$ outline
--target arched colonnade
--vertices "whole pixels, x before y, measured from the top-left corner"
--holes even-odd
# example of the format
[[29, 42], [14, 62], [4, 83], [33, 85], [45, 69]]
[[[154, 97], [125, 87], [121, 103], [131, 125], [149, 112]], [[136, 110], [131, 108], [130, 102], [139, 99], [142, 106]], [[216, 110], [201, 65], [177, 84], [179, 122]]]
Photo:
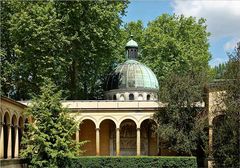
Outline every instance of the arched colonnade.
[[0, 118], [0, 159], [6, 159], [17, 158], [19, 157], [20, 145], [24, 129], [24, 123], [28, 122], [27, 121], [27, 120], [20, 112], [12, 111], [5, 110], [5, 111], [1, 109]]
[[82, 149], [86, 151], [84, 155], [109, 155], [113, 156], [130, 155], [158, 155], [158, 139], [154, 129], [157, 125], [155, 121], [149, 116], [145, 116], [139, 119], [131, 115], [118, 118], [111, 116], [104, 116], [99, 119], [98, 120], [91, 116], [85, 116], [79, 119], [79, 129], [76, 133], [76, 141], [82, 141], [86, 140], [88, 141]]

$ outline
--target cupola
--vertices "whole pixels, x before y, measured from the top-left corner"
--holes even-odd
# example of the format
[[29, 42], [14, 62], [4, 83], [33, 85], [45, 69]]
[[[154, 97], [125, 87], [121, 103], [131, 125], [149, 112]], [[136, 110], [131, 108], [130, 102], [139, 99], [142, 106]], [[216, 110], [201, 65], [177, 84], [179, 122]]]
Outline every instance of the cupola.
[[127, 42], [126, 47], [125, 45], [126, 53], [126, 57], [127, 59], [131, 59], [136, 60], [138, 56], [138, 46], [137, 42], [133, 40], [133, 35], [131, 35], [131, 40]]
[[158, 81], [154, 73], [150, 68], [143, 64], [137, 61], [138, 53], [138, 43], [133, 40], [133, 36], [131, 36], [131, 40], [127, 43], [125, 48], [126, 50], [127, 61], [117, 66], [115, 70], [108, 75], [105, 86], [105, 93], [106, 99], [110, 100], [129, 101], [143, 101], [158, 100], [158, 96], [159, 86]]

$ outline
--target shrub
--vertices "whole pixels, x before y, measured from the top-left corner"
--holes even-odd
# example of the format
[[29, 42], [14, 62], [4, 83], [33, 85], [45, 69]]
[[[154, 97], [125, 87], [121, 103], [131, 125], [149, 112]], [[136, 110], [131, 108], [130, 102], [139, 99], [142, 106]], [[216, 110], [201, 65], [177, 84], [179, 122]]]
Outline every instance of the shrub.
[[116, 157], [106, 156], [100, 157], [92, 156], [94, 157], [89, 156], [87, 157], [82, 157], [66, 159], [65, 163], [61, 165], [63, 166], [61, 167], [72, 168], [127, 168], [125, 167], [134, 168], [183, 168], [181, 167], [190, 168], [197, 168], [197, 162], [195, 157], [169, 157], [147, 156], [126, 156]]

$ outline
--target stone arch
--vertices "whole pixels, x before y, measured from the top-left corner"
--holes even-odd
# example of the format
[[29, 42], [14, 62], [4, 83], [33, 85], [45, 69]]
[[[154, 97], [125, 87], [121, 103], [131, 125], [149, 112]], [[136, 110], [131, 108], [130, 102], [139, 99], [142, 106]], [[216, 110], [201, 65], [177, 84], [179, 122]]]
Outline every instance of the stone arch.
[[87, 119], [92, 121], [95, 125], [95, 127], [98, 128], [97, 125], [98, 127], [98, 124], [96, 120], [96, 119], [91, 116], [85, 116], [81, 118], [80, 117], [79, 123], [80, 125], [82, 121], [87, 120]]
[[143, 95], [141, 94], [138, 95], [138, 100], [142, 101], [143, 99]]
[[120, 155], [125, 156], [133, 156], [137, 154], [136, 148], [137, 142], [137, 125], [135, 121], [131, 119], [127, 118], [123, 120], [122, 121], [120, 124]]
[[18, 126], [21, 128], [23, 128], [24, 127], [23, 118], [22, 116], [19, 116], [18, 122]]
[[81, 122], [79, 126], [79, 132], [78, 130], [79, 136], [79, 140], [82, 141], [86, 141], [88, 142], [84, 144], [82, 148], [84, 152], [83, 155], [88, 156], [95, 156], [96, 154], [96, 121], [92, 120], [92, 118], [86, 117], [85, 117], [81, 119]]
[[134, 94], [132, 93], [130, 93], [129, 96], [129, 100], [135, 100]]
[[140, 125], [139, 124], [138, 120], [133, 116], [125, 116], [121, 118], [120, 119], [117, 124], [117, 126], [116, 124], [117, 128], [120, 128], [121, 123], [125, 120], [127, 119], [132, 120], [134, 121], [138, 129]]
[[99, 128], [100, 125], [102, 121], [109, 119], [107, 120], [111, 120], [115, 123], [116, 127], [118, 123], [116, 118], [115, 118], [111, 116], [104, 116], [100, 118], [97, 123], [96, 127]]
[[18, 126], [18, 122], [17, 118], [15, 114], [13, 114], [12, 117], [11, 121], [12, 123], [13, 128], [14, 126]]
[[139, 129], [143, 121], [148, 119], [154, 121], [155, 124], [158, 125], [156, 121], [157, 120], [154, 120], [152, 116], [145, 116], [141, 118], [138, 123], [139, 123]]
[[119, 99], [120, 101], [124, 101], [125, 99], [125, 98], [124, 94], [121, 94]]
[[[10, 115], [8, 111], [6, 111], [3, 116], [5, 117], [3, 117], [4, 123], [5, 125], [6, 123], [6, 125], [11, 123], [11, 120]], [[6, 119], [6, 120], [5, 121], [5, 119]]]
[[105, 156], [110, 156], [116, 155], [115, 150], [116, 152], [116, 121], [113, 120], [116, 120], [111, 118], [113, 117], [106, 117], [102, 118], [101, 122], [99, 122], [100, 134], [100, 155]]
[[141, 145], [141, 155], [146, 155], [151, 156], [158, 155], [158, 138], [156, 133], [154, 129], [156, 128], [157, 124], [153, 119], [149, 117], [144, 117], [146, 118], [142, 118], [140, 125], [141, 135], [140, 133]]
[[147, 94], [147, 100], [149, 101], [151, 99], [151, 95], [149, 94]]

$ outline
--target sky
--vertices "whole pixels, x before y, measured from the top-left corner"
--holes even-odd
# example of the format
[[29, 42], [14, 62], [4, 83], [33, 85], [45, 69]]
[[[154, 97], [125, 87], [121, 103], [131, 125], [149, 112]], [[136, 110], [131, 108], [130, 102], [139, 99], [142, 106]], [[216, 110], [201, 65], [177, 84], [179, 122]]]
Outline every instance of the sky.
[[227, 52], [231, 52], [235, 47], [237, 42], [240, 41], [240, 0], [132, 0], [128, 6], [126, 16], [123, 17], [124, 24], [133, 21], [142, 20], [145, 26], [146, 26], [148, 22], [154, 20], [158, 16], [164, 13], [181, 15], [182, 13], [186, 16], [193, 16], [197, 18], [197, 19], [202, 17], [206, 19], [207, 31], [211, 33], [209, 40], [210, 46], [209, 50], [212, 56], [212, 60], [208, 63], [213, 66], [226, 62], [228, 59]]

